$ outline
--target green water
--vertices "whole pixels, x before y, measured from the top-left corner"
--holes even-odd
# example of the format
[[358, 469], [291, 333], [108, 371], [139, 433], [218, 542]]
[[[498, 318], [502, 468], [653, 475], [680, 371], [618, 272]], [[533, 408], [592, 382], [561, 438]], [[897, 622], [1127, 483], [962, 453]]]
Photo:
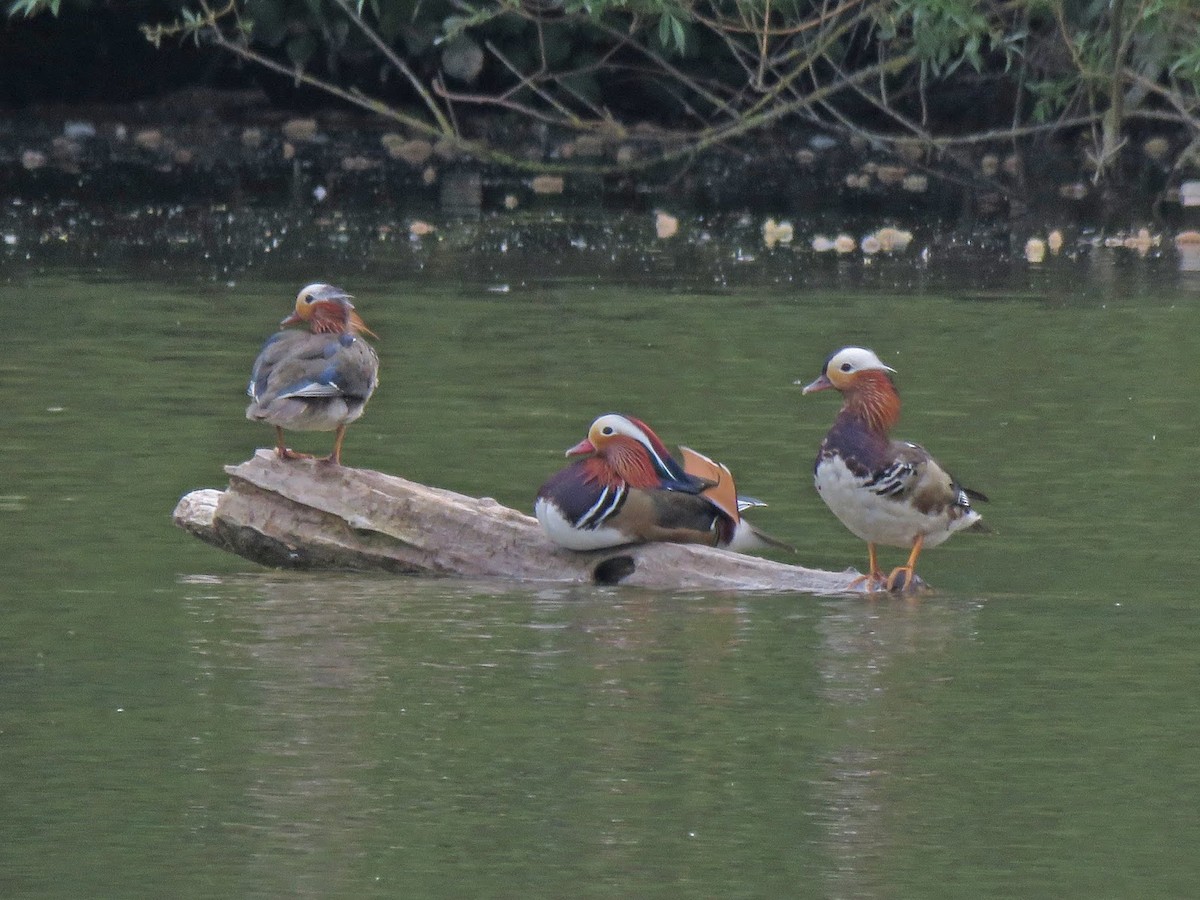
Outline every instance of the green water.
[[[1023, 264], [923, 271], [909, 264], [833, 264], [797, 253], [741, 263], [734, 254], [587, 256], [573, 269], [569, 245], [464, 255], [449, 243], [417, 251], [399, 243], [339, 271], [326, 259], [270, 268], [11, 266], [0, 282], [9, 335], [0, 364], [0, 611], [1, 894], [6, 897], [1186, 897], [1200, 884], [1200, 675], [1194, 574], [1200, 286], [1165, 260], [1065, 261], [1031, 272]], [[922, 556], [921, 571], [937, 592], [918, 601], [570, 589], [265, 571], [201, 544], [171, 526], [169, 513], [182, 492], [225, 483], [222, 468], [270, 442], [270, 431], [243, 420], [248, 363], [303, 283], [320, 278], [349, 287], [379, 339], [382, 387], [346, 441], [345, 460], [528, 509], [534, 491], [599, 412], [626, 411], [648, 420], [669, 444], [686, 443], [730, 464], [743, 490], [771, 502], [754, 521], [799, 546], [801, 562], [826, 568], [863, 567], [866, 550], [823, 509], [810, 484], [811, 459], [837, 404], [828, 394], [802, 398], [792, 381], [816, 377], [826, 353], [848, 342], [874, 347], [895, 369], [906, 406], [899, 435], [924, 442], [962, 481], [987, 493], [992, 536], [962, 535]], [[325, 453], [328, 435], [305, 435], [295, 445]]]

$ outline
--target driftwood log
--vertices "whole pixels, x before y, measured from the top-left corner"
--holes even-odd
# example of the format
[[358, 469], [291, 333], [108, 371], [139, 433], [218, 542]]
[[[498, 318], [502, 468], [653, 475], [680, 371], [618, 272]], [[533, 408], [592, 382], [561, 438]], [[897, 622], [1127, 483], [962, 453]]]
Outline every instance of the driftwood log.
[[174, 512], [175, 523], [210, 544], [268, 566], [304, 569], [330, 569], [495, 578], [538, 582], [624, 584], [659, 589], [756, 590], [840, 593], [857, 573], [821, 571], [698, 545], [648, 544], [582, 553], [559, 548], [547, 541], [535, 519], [487, 498], [474, 498], [376, 472], [305, 460], [280, 460], [272, 450], [259, 450], [251, 460], [225, 469], [231, 478], [227, 490], [202, 489], [183, 496]]

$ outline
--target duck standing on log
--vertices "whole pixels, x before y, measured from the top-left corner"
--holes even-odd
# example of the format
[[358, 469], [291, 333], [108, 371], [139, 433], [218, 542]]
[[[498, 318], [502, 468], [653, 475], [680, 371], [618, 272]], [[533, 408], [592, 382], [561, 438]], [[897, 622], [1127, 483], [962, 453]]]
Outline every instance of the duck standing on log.
[[[248, 419], [273, 424], [277, 437], [276, 450], [281, 459], [311, 458], [311, 454], [297, 453], [286, 446], [283, 430], [335, 431], [332, 453], [323, 459], [335, 465], [341, 463], [341, 451], [347, 425], [360, 417], [378, 382], [379, 357], [361, 335], [375, 336], [365, 325], [353, 307], [351, 295], [336, 286], [316, 282], [303, 288], [298, 294], [293, 313], [280, 322], [281, 330], [267, 340], [254, 363], [247, 392], [251, 399], [246, 414]], [[287, 329], [296, 324], [306, 325], [308, 329]]]
[[[937, 546], [959, 530], [988, 530], [970, 501], [987, 501], [984, 495], [959, 485], [922, 446], [889, 438], [889, 431], [900, 420], [900, 398], [889, 373], [895, 372], [867, 348], [845, 347], [828, 358], [820, 376], [803, 388], [804, 395], [833, 388], [843, 395], [843, 405], [820, 446], [814, 469], [814, 483], [824, 502], [850, 531], [868, 544], [869, 572], [849, 584], [852, 589], [864, 583], [867, 591], [907, 589], [915, 585], [914, 567], [923, 548]], [[908, 561], [886, 576], [879, 570], [876, 548], [878, 544], [909, 548]]]
[[585, 439], [565, 452], [568, 457], [581, 457], [551, 477], [538, 491], [534, 512], [548, 538], [567, 549], [583, 551], [654, 541], [703, 544], [741, 551], [769, 546], [794, 549], [760, 531], [741, 517], [742, 510], [764, 504], [738, 495], [729, 469], [690, 449], [681, 447], [682, 463], [674, 458], [647, 424], [630, 416], [606, 413], [593, 422]]

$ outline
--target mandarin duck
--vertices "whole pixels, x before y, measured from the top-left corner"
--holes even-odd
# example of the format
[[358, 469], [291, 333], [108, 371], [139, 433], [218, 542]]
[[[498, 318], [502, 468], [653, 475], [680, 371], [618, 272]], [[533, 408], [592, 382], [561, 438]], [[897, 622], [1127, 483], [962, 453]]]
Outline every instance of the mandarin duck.
[[[803, 388], [804, 395], [833, 388], [842, 393], [843, 405], [820, 446], [814, 469], [815, 489], [838, 519], [854, 534], [868, 543], [869, 571], [849, 584], [854, 589], [865, 582], [866, 591], [914, 587], [914, 569], [922, 548], [939, 545], [957, 531], [968, 529], [986, 531], [979, 513], [971, 507], [971, 500], [987, 501], [985, 495], [962, 486], [951, 477], [926, 450], [917, 444], [890, 439], [889, 431], [899, 420], [901, 401], [889, 373], [894, 372], [869, 349], [848, 346], [829, 356], [819, 377]], [[909, 548], [908, 561], [885, 577], [879, 569], [876, 548], [878, 544]]]
[[752, 526], [741, 515], [742, 510], [766, 504], [737, 495], [730, 469], [689, 448], [680, 447], [682, 462], [673, 457], [650, 427], [634, 417], [608, 413], [594, 420], [586, 438], [565, 452], [568, 457], [581, 457], [551, 477], [538, 491], [534, 511], [547, 536], [560, 546], [581, 551], [614, 547], [625, 544], [660, 541], [703, 544], [742, 551], [770, 546], [795, 549]]
[[277, 438], [276, 450], [281, 459], [312, 458], [287, 448], [283, 429], [336, 432], [332, 452], [324, 460], [339, 465], [346, 426], [360, 417], [378, 382], [379, 361], [373, 348], [361, 336], [373, 335], [356, 312], [348, 293], [332, 285], [317, 283], [304, 287], [298, 295], [293, 313], [280, 322], [281, 328], [303, 323], [308, 328], [281, 330], [267, 340], [254, 363], [247, 392], [251, 399], [246, 414], [248, 419], [274, 425]]

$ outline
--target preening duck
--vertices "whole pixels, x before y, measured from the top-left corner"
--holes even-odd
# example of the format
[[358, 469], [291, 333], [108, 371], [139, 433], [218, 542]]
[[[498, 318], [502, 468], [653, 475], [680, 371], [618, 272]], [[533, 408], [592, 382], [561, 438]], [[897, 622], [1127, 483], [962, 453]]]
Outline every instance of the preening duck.
[[[247, 392], [251, 399], [246, 418], [275, 426], [277, 454], [284, 459], [311, 458], [310, 454], [297, 453], [286, 446], [283, 430], [335, 431], [332, 453], [325, 460], [339, 465], [346, 426], [360, 417], [378, 382], [379, 358], [362, 335], [373, 335], [355, 310], [348, 293], [327, 283], [309, 284], [299, 292], [293, 312], [280, 323], [282, 329], [267, 340], [254, 363]], [[288, 329], [293, 325], [306, 325], [307, 329]]]

